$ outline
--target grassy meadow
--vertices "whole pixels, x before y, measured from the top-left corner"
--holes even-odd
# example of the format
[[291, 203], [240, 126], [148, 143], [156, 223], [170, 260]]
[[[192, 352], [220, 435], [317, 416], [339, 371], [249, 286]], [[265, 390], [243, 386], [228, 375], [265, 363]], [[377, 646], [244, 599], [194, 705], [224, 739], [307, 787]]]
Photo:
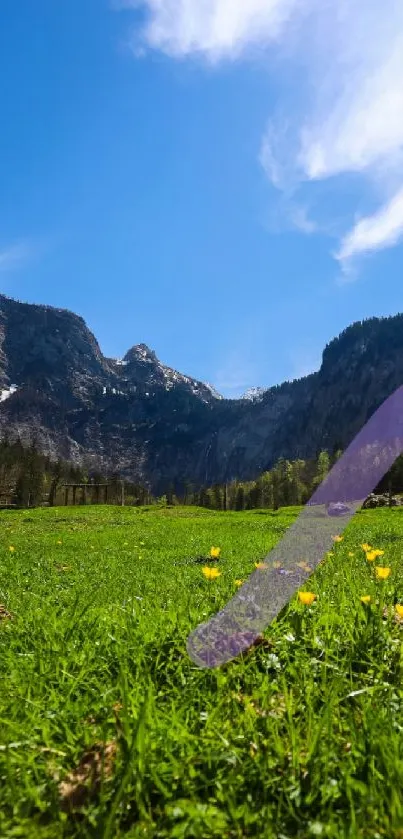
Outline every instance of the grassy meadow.
[[[333, 550], [302, 588], [317, 595], [309, 606], [296, 596], [264, 634], [267, 642], [217, 670], [199, 670], [186, 654], [186, 638], [193, 628], [220, 609], [294, 521], [300, 509], [220, 513], [196, 508], [149, 508], [90, 506], [0, 512], [0, 837], [121, 839], [209, 839], [343, 837], [403, 839], [403, 620], [395, 606], [403, 603], [403, 508], [359, 511]], [[219, 562], [196, 563], [195, 558], [209, 555], [212, 545], [221, 548]], [[209, 581], [203, 574], [203, 565], [219, 568], [220, 576]], [[391, 568], [388, 578], [377, 578], [378, 566]], [[374, 557], [368, 547], [385, 552]]]

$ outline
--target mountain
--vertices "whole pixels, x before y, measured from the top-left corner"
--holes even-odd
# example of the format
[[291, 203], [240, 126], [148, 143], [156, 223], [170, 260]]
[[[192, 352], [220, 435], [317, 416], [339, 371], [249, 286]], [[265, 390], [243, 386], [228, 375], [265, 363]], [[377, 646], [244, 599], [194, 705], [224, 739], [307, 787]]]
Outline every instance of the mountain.
[[251, 387], [243, 394], [241, 398], [245, 400], [256, 401], [260, 401], [263, 397], [267, 390], [266, 388], [258, 387]]
[[290, 459], [315, 457], [320, 448], [345, 448], [376, 408], [403, 382], [403, 314], [385, 318], [373, 318], [352, 324], [325, 347], [319, 372], [267, 389], [254, 389], [252, 396], [234, 400], [224, 398], [211, 386], [176, 371], [159, 362], [155, 352], [144, 344], [134, 345], [121, 360], [104, 357], [96, 340], [81, 317], [69, 311], [41, 305], [26, 304], [0, 294], [0, 436], [20, 437], [27, 443], [34, 433], [43, 452], [55, 458], [59, 456], [90, 468], [97, 465], [148, 485], [153, 493], [162, 494], [171, 484], [180, 491], [187, 482], [197, 486], [238, 478], [247, 481], [270, 467], [282, 456]]

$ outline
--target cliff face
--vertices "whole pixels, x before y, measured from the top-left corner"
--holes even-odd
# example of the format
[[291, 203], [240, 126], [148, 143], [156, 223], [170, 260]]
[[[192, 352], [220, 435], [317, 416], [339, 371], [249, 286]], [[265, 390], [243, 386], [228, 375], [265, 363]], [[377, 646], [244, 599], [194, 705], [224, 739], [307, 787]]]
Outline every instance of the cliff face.
[[147, 484], [153, 492], [163, 493], [171, 483], [180, 488], [187, 482], [195, 484], [219, 482], [233, 478], [250, 479], [274, 464], [278, 457], [314, 457], [320, 448], [345, 447], [383, 400], [403, 383], [403, 315], [353, 324], [325, 348], [320, 371], [304, 378], [259, 393], [259, 399], [224, 400], [209, 386], [163, 365], [145, 344], [134, 345], [121, 361], [104, 357], [96, 340], [82, 318], [66, 310], [17, 302], [0, 295], [0, 435], [20, 436], [27, 443], [34, 432], [44, 452], [90, 466], [96, 463]]

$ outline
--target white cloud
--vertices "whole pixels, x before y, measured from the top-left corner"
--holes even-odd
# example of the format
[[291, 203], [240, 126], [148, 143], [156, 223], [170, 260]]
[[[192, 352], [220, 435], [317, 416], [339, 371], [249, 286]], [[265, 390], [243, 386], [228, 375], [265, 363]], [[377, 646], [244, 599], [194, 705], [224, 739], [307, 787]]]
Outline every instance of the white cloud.
[[140, 34], [140, 38], [153, 48], [161, 50], [171, 56], [185, 56], [195, 53], [202, 53], [213, 63], [223, 58], [237, 57], [249, 46], [266, 44], [278, 38], [287, 22], [298, 6], [298, 0], [227, 0], [146, 0], [142, 3], [137, 0], [121, 0], [120, 6], [137, 8], [143, 5], [148, 11], [147, 21]]
[[[119, 0], [120, 4], [146, 11], [145, 23], [138, 31], [139, 44], [179, 58], [198, 53], [211, 63], [248, 56], [254, 47], [267, 52], [267, 65], [272, 77], [276, 72], [284, 90], [284, 77], [290, 94], [282, 98], [283, 113], [271, 116], [261, 147], [260, 161], [271, 183], [284, 193], [293, 195], [303, 183], [308, 190], [310, 183], [349, 173], [359, 173], [378, 193], [381, 209], [372, 216], [354, 224], [342, 241], [338, 257], [345, 265], [354, 255], [394, 245], [400, 237], [399, 193], [391, 198], [403, 182], [403, 0], [259, 0]], [[314, 231], [300, 214], [299, 227], [309, 233]]]
[[349, 171], [364, 172], [386, 160], [394, 159], [401, 170], [401, 153], [403, 145], [403, 15], [401, 15], [400, 29], [384, 45], [384, 54], [370, 57], [364, 62], [365, 72], [358, 65], [355, 71], [343, 72], [336, 101], [321, 108], [311, 124], [307, 124], [301, 131], [301, 148], [299, 161], [308, 178], [314, 179], [326, 177]]
[[359, 255], [368, 253], [377, 249], [394, 245], [403, 238], [403, 186], [391, 200], [382, 207], [377, 213], [359, 220], [344, 238], [336, 257], [342, 264], [348, 264], [351, 259]]

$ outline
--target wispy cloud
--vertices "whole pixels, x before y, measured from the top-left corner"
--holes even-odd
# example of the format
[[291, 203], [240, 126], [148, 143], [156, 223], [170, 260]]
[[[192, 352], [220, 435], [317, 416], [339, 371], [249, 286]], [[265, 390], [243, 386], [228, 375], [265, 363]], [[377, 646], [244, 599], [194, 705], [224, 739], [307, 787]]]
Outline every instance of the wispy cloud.
[[10, 273], [22, 269], [47, 255], [63, 238], [59, 232], [52, 235], [38, 236], [22, 239], [13, 243], [9, 243], [2, 246], [0, 242], [0, 273]]
[[353, 228], [343, 239], [339, 250], [335, 255], [341, 264], [348, 267], [352, 259], [362, 254], [367, 254], [382, 247], [388, 247], [394, 245], [403, 238], [403, 186], [393, 198], [376, 213], [357, 221]]
[[319, 233], [327, 235], [334, 235], [334, 229], [332, 225], [327, 224], [323, 221], [318, 222], [311, 217], [309, 208], [303, 204], [297, 204], [296, 202], [285, 197], [284, 200], [277, 201], [270, 209], [264, 222], [264, 227], [273, 234], [296, 230], [310, 236], [315, 233]]
[[0, 272], [8, 272], [17, 269], [26, 263], [32, 255], [32, 246], [26, 242], [20, 242], [13, 245], [0, 249]]
[[316, 222], [309, 218], [307, 208], [301, 205], [299, 206], [291, 206], [289, 213], [290, 221], [294, 227], [304, 233], [309, 234], [317, 232], [320, 228]]
[[[403, 3], [399, 0], [385, 0], [381, 3], [363, 0], [217, 0], [119, 0], [120, 5], [144, 10], [145, 18], [137, 31], [138, 46], [142, 45], [178, 58], [197, 54], [213, 65], [221, 61], [245, 58], [265, 49], [271, 73], [287, 71], [295, 94], [284, 105], [282, 113], [271, 117], [261, 143], [260, 160], [268, 178], [276, 189], [293, 196], [303, 187], [306, 192], [314, 181], [328, 180], [330, 191], [333, 178], [350, 173], [358, 174], [377, 192], [380, 208], [374, 215], [357, 222], [347, 216], [345, 233], [336, 256], [348, 271], [348, 262], [360, 254], [392, 246], [399, 241], [401, 228], [401, 190], [403, 186]], [[297, 228], [307, 233], [315, 232], [302, 210], [295, 218]]]

